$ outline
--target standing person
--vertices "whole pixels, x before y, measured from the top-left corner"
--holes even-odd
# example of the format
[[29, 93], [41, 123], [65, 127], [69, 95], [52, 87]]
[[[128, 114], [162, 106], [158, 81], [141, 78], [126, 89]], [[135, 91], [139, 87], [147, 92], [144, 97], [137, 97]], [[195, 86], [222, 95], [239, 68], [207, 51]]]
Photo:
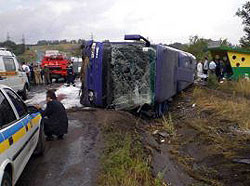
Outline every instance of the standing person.
[[29, 66], [30, 70], [30, 82], [31, 80], [34, 84], [35, 83], [34, 72], [33, 67], [34, 67], [32, 62]]
[[24, 63], [26, 62], [23, 62], [22, 65], [22, 70], [25, 72], [29, 82], [30, 84], [30, 70], [29, 66]]
[[46, 85], [51, 84], [50, 79], [50, 70], [49, 69], [45, 64], [44, 69], [44, 75], [45, 83]]
[[219, 61], [220, 65], [220, 77], [219, 81], [223, 80], [225, 76], [226, 72], [226, 65], [223, 60], [221, 60]]
[[87, 90], [86, 83], [86, 78], [87, 70], [89, 62], [89, 58], [86, 52], [87, 49], [83, 49], [82, 58], [82, 64], [80, 72], [80, 79], [82, 84], [81, 87], [81, 93], [80, 102], [83, 106], [86, 100], [84, 99], [86, 98], [87, 100], [86, 95]]
[[208, 59], [209, 58], [205, 57], [205, 60], [203, 64], [204, 64], [203, 67], [203, 72], [205, 77], [205, 81], [207, 81], [208, 75], [209, 64]]
[[197, 65], [197, 74], [198, 80], [202, 80], [204, 76], [203, 71], [203, 66], [202, 61], [199, 61]]
[[216, 66], [215, 73], [219, 82], [221, 74], [221, 69], [220, 60], [219, 59], [215, 59]]
[[44, 70], [40, 64], [41, 73], [40, 71], [40, 73], [42, 81], [43, 84], [44, 82]]
[[208, 74], [209, 64], [208, 59], [206, 56], [205, 58], [203, 70], [204, 74], [208, 75], [206, 74]]
[[41, 74], [41, 70], [39, 66], [37, 65], [35, 65], [33, 70], [34, 70], [35, 84], [38, 85], [42, 84]]
[[211, 74], [214, 74], [215, 72], [216, 66], [216, 64], [213, 59], [209, 64], [209, 70]]
[[57, 98], [54, 91], [52, 90], [48, 90], [47, 92], [46, 99], [47, 105], [45, 110], [42, 110], [40, 106], [39, 105], [35, 105], [35, 106], [41, 113], [43, 118], [44, 126], [44, 131], [48, 141], [54, 140], [53, 139], [53, 135], [57, 136], [58, 139], [63, 139], [64, 134], [67, 134], [68, 128], [68, 119], [67, 114], [65, 108], [61, 102], [57, 101]]
[[67, 86], [70, 86], [71, 83], [74, 87], [75, 86], [74, 79], [74, 74], [72, 62], [71, 62], [67, 69]]

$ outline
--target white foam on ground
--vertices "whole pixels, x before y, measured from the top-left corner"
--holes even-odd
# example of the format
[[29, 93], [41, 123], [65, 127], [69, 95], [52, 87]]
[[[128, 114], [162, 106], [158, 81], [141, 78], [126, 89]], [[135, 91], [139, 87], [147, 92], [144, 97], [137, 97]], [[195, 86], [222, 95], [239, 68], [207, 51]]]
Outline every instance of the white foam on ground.
[[[63, 99], [64, 98], [61, 102], [67, 110], [68, 109], [75, 107], [82, 107], [82, 105], [80, 103], [80, 97], [79, 93], [81, 86], [81, 84], [79, 80], [78, 82], [77, 80], [76, 85], [74, 88], [72, 85], [68, 87], [64, 85], [61, 86], [57, 89], [56, 94], [58, 96], [62, 95]], [[39, 104], [42, 106], [45, 104], [46, 96], [46, 91], [44, 92], [35, 94], [32, 98], [25, 101], [26, 104], [30, 105]]]
[[75, 107], [81, 107], [82, 105], [80, 103], [80, 97], [79, 93], [81, 86], [80, 82], [77, 82], [75, 87], [72, 86], [72, 85], [69, 87], [65, 86], [61, 86], [56, 92], [56, 95], [63, 95], [66, 97], [61, 101], [66, 109], [69, 109]]

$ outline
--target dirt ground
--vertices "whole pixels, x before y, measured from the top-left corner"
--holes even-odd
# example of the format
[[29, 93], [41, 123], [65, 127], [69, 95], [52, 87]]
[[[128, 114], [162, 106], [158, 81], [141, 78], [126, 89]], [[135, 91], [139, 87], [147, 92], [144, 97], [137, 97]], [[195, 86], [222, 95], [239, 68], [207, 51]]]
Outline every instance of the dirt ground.
[[100, 167], [99, 162], [102, 144], [100, 131], [97, 120], [95, 118], [95, 111], [79, 111], [77, 112], [69, 112], [69, 130], [64, 140], [58, 140], [46, 142], [46, 149], [44, 155], [40, 157], [32, 157], [20, 178], [17, 184], [19, 186], [26, 186], [43, 185], [50, 186], [59, 185], [66, 186], [70, 185], [75, 186], [80, 186], [95, 185], [96, 181], [96, 176]]
[[[238, 132], [238, 122], [234, 116], [227, 116], [223, 111], [214, 110], [213, 105], [206, 102], [207, 105], [201, 103], [197, 104], [194, 94], [196, 88], [194, 86], [181, 95], [177, 96], [171, 104], [170, 110], [166, 117], [171, 113], [171, 120], [173, 124], [171, 131], [158, 120], [151, 121], [149, 126], [146, 127], [145, 138], [145, 143], [152, 155], [152, 168], [155, 175], [161, 173], [165, 182], [171, 185], [175, 185], [179, 186], [186, 185], [220, 185], [245, 186], [250, 185], [250, 138], [249, 134]], [[204, 93], [208, 93], [212, 98], [222, 100], [232, 100], [239, 104], [239, 99], [227, 94], [220, 92], [201, 88]], [[156, 139], [160, 136], [152, 134], [156, 131], [169, 131], [167, 136], [162, 143]], [[248, 100], [240, 100], [245, 102]], [[157, 127], [157, 122], [159, 122]]]
[[[98, 185], [98, 178], [102, 168], [101, 159], [103, 155], [104, 140], [103, 135], [103, 126], [108, 127], [109, 124], [120, 128], [121, 130], [134, 132], [142, 137], [142, 143], [146, 155], [150, 161], [151, 171], [154, 176], [163, 180], [166, 184], [176, 186], [197, 185], [221, 185], [244, 186], [250, 185], [250, 134], [246, 134], [236, 133], [237, 126], [237, 122], [218, 113], [209, 105], [196, 104], [197, 100], [194, 95], [195, 88], [193, 87], [174, 98], [170, 106], [170, 111], [166, 114], [165, 119], [141, 119], [129, 113], [110, 110], [98, 109], [86, 110], [80, 109], [72, 109], [68, 111], [69, 119], [69, 131], [64, 140], [57, 140], [50, 142], [46, 142], [46, 153], [41, 157], [32, 157], [16, 185], [20, 186], [47, 185], [45, 186], [59, 185], [65, 185], [79, 186]], [[231, 99], [231, 95], [221, 93], [214, 91], [208, 93], [217, 99]]]
[[102, 154], [103, 144], [103, 140], [101, 132], [102, 125], [106, 123], [119, 123], [120, 126], [127, 128], [131, 127], [131, 121], [137, 119], [133, 116], [125, 112], [110, 111], [99, 109], [88, 110], [78, 109], [72, 109], [68, 111], [69, 121], [69, 129], [68, 133], [63, 140], [57, 140], [46, 142], [46, 149], [44, 155], [40, 157], [32, 157], [18, 181], [17, 186], [52, 186], [57, 185], [66, 186], [70, 185], [75, 186], [90, 186], [97, 185], [98, 174], [101, 168], [100, 161]]

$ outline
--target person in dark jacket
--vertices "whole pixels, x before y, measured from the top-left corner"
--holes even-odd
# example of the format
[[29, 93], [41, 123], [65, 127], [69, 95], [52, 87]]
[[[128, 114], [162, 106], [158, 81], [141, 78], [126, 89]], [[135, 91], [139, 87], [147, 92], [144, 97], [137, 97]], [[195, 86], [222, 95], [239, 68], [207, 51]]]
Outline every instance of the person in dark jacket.
[[74, 87], [75, 86], [74, 79], [74, 74], [73, 67], [72, 63], [68, 66], [67, 71], [67, 86], [70, 86], [71, 83]]
[[36, 105], [36, 108], [38, 108], [42, 115], [44, 124], [44, 130], [46, 137], [47, 135], [47, 140], [53, 140], [53, 135], [57, 136], [58, 139], [63, 139], [64, 134], [66, 134], [68, 130], [68, 119], [66, 111], [62, 103], [58, 101], [54, 91], [52, 90], [48, 90], [47, 93], [46, 102], [47, 100], [47, 106], [45, 110], [42, 110], [40, 106]]

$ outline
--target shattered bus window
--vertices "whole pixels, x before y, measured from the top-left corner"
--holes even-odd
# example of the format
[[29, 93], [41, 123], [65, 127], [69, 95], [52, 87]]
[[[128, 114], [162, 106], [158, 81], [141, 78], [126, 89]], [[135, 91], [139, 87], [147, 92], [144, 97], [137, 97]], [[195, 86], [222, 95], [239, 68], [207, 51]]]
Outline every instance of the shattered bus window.
[[156, 53], [153, 48], [145, 48], [140, 45], [113, 45], [111, 53], [111, 74], [113, 81], [113, 96], [114, 94], [112, 105], [117, 109], [130, 109], [145, 104], [153, 104], [154, 77]]

